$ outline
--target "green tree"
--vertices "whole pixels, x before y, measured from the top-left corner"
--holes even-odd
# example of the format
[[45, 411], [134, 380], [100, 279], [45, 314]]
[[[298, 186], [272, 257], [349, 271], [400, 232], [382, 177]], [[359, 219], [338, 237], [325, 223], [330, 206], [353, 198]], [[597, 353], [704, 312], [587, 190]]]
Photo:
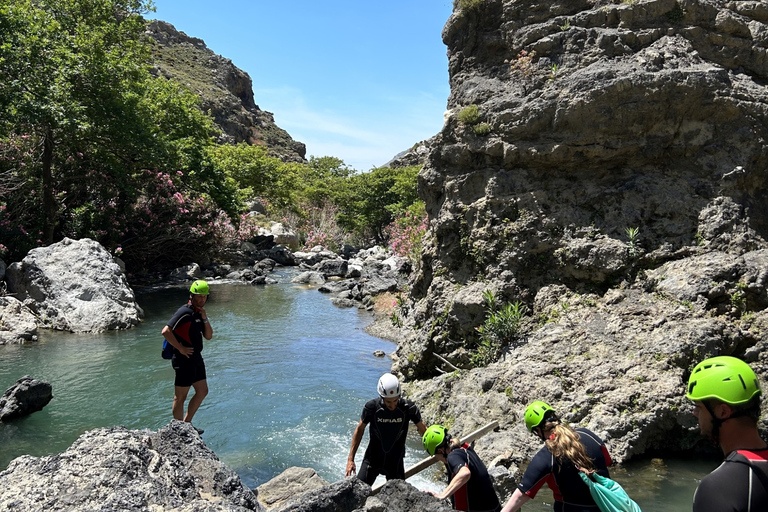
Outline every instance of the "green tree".
[[12, 0], [1, 10], [2, 24], [11, 28], [0, 38], [0, 75], [3, 85], [0, 102], [5, 134], [12, 130], [22, 130], [40, 141], [42, 148], [41, 157], [34, 171], [38, 178], [42, 205], [42, 241], [52, 243], [58, 214], [56, 174], [73, 152], [81, 152], [85, 146], [103, 147], [96, 132], [108, 138], [111, 133], [119, 132], [126, 99], [123, 94], [128, 84], [146, 78], [147, 48], [138, 42], [145, 26], [141, 14], [151, 8], [151, 3], [138, 0]]
[[356, 232], [361, 236], [373, 239], [376, 243], [383, 244], [387, 241], [386, 227], [398, 216], [404, 213], [412, 204], [418, 200], [416, 179], [421, 166], [412, 166], [401, 168], [392, 168], [386, 167], [376, 168], [367, 173], [357, 174], [348, 179], [348, 186], [338, 192], [337, 200], [340, 206], [339, 223], [344, 227]]
[[[12, 0], [0, 7], [0, 128], [0, 174], [0, 205], [7, 207], [0, 214], [0, 232], [16, 236], [16, 245], [50, 243], [60, 236], [89, 236], [113, 246], [119, 243], [135, 205], [148, 190], [148, 168], [168, 175], [174, 190], [190, 198], [208, 196], [224, 201], [233, 197], [226, 183], [203, 165], [207, 147], [212, 143], [213, 123], [199, 108], [199, 98], [178, 84], [149, 74], [150, 50], [144, 36], [145, 20], [140, 16], [153, 8], [149, 0]], [[35, 201], [19, 200], [20, 190]]]

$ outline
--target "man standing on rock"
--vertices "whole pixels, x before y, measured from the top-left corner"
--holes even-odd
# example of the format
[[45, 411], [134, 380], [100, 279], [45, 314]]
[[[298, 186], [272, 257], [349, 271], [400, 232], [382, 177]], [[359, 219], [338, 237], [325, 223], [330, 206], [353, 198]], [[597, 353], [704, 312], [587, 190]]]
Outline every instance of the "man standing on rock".
[[760, 437], [757, 426], [760, 415], [761, 390], [757, 377], [749, 365], [737, 358], [726, 356], [718, 356], [703, 361], [695, 367], [689, 379], [686, 397], [694, 402], [694, 414], [698, 420], [701, 433], [708, 437], [721, 447], [725, 460], [718, 468], [702, 479], [694, 494], [693, 503], [693, 512], [748, 511], [768, 511], [768, 444]]
[[[201, 353], [203, 349], [203, 336], [207, 341], [212, 338], [213, 332], [204, 307], [209, 294], [209, 284], [203, 280], [195, 280], [190, 287], [190, 297], [187, 304], [179, 308], [162, 331], [163, 336], [174, 348], [171, 362], [175, 372], [175, 390], [172, 411], [174, 419], [190, 422], [208, 393], [205, 365]], [[194, 387], [195, 393], [189, 402], [186, 414], [184, 416], [184, 406], [190, 387]], [[200, 435], [203, 429], [196, 429]]]
[[366, 427], [370, 424], [368, 445], [357, 478], [372, 486], [378, 475], [382, 474], [388, 479], [405, 479], [404, 461], [406, 440], [409, 420], [414, 423], [420, 435], [424, 434], [426, 427], [422, 420], [418, 407], [410, 401], [400, 397], [401, 387], [398, 378], [390, 373], [386, 373], [378, 381], [379, 398], [368, 401], [364, 406], [360, 420], [354, 432], [346, 469], [346, 476], [354, 475], [356, 470], [355, 455], [362, 439]]

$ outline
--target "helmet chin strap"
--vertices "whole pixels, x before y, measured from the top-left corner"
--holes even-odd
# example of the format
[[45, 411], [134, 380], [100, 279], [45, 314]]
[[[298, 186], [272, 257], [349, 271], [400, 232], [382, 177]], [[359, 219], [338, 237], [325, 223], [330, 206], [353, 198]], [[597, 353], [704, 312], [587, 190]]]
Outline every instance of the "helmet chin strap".
[[710, 436], [715, 445], [719, 447], [719, 433], [720, 427], [724, 420], [719, 419], [715, 414], [714, 410], [711, 406], [709, 402], [703, 400], [703, 404], [711, 417], [712, 425], [712, 430]]
[[724, 422], [737, 417], [747, 415], [743, 412], [732, 412], [727, 418], [721, 419], [716, 416], [714, 410], [711, 406], [709, 402], [705, 401], [702, 402], [706, 409], [709, 413], [712, 419], [712, 426], [713, 424], [712, 432], [710, 435], [715, 445], [720, 446], [719, 437], [720, 428]]

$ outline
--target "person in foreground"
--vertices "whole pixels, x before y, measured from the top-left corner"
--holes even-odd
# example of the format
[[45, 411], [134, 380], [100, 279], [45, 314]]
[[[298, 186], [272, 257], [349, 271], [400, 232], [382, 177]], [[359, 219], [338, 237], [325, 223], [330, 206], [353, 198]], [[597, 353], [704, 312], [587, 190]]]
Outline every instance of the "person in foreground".
[[369, 442], [357, 477], [372, 486], [378, 475], [382, 474], [388, 479], [405, 479], [404, 461], [406, 440], [409, 421], [413, 422], [421, 436], [426, 429], [417, 406], [412, 402], [401, 397], [401, 387], [398, 378], [390, 373], [386, 373], [379, 379], [377, 387], [379, 398], [368, 401], [364, 407], [359, 422], [354, 431], [346, 468], [347, 477], [355, 474], [356, 468], [354, 459], [366, 428], [369, 424]]
[[545, 442], [545, 446], [534, 456], [524, 474], [521, 482], [501, 512], [512, 512], [518, 510], [526, 502], [532, 500], [545, 482], [552, 491], [555, 501], [554, 512], [596, 512], [600, 510], [592, 497], [588, 486], [584, 483], [579, 475], [580, 469], [590, 472], [594, 471], [605, 477], [609, 477], [608, 467], [613, 462], [603, 442], [592, 432], [584, 428], [574, 429], [567, 425], [561, 423], [553, 408], [544, 402], [537, 400], [528, 406], [525, 412], [525, 422], [527, 429]]
[[731, 356], [718, 356], [700, 362], [694, 369], [689, 379], [686, 397], [694, 402], [694, 414], [698, 420], [701, 433], [720, 446], [725, 457], [724, 463], [701, 480], [694, 494], [693, 512], [750, 511], [768, 511], [768, 445], [760, 436], [757, 428], [760, 412], [761, 388], [755, 373], [747, 363]]
[[[203, 349], [203, 338], [210, 340], [214, 334], [205, 309], [205, 305], [209, 295], [209, 286], [206, 281], [196, 280], [191, 284], [189, 302], [179, 308], [162, 331], [163, 336], [174, 348], [171, 363], [175, 371], [175, 387], [172, 411], [174, 419], [191, 422], [194, 416], [208, 392], [205, 365], [201, 354]], [[190, 399], [185, 416], [184, 406], [190, 387], [194, 387], [195, 395]], [[196, 429], [200, 435], [203, 429]]]
[[429, 491], [432, 495], [442, 500], [450, 497], [454, 510], [474, 512], [497, 512], [502, 509], [485, 466], [471, 447], [457, 439], [452, 439], [442, 425], [432, 425], [425, 432], [422, 439], [425, 450], [445, 464], [449, 479], [449, 485], [439, 494]]

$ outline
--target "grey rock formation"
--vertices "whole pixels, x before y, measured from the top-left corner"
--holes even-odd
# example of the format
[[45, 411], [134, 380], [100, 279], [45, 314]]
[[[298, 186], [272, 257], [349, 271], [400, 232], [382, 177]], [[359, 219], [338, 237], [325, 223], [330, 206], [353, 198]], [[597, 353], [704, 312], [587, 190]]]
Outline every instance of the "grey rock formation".
[[[683, 394], [689, 370], [700, 360], [716, 354], [738, 355], [751, 363], [763, 381], [768, 381], [766, 263], [768, 220], [768, 15], [764, 2], [646, 0], [634, 2], [485, 0], [468, 9], [457, 7], [442, 32], [448, 50], [451, 90], [447, 123], [435, 139], [418, 182], [431, 221], [421, 259], [399, 314], [404, 326], [392, 369], [415, 382], [411, 396], [421, 406], [425, 420], [451, 422], [456, 432], [466, 432], [497, 418], [503, 428], [477, 441], [477, 453], [492, 464], [515, 472], [537, 449], [521, 422], [525, 406], [533, 400], [548, 400], [569, 422], [589, 427], [605, 439], [619, 462], [654, 450], [685, 451], [701, 441]], [[502, 303], [520, 302], [526, 308], [518, 334], [504, 343], [501, 360], [482, 368], [471, 368], [481, 338], [477, 330], [487, 318], [482, 291], [493, 291]], [[464, 370], [437, 376], [446, 367], [434, 354], [443, 356]]]
[[223, 132], [223, 142], [237, 143], [242, 142], [266, 146], [271, 154], [285, 161], [305, 162], [306, 148], [304, 144], [293, 140], [289, 134], [275, 124], [273, 115], [260, 109], [255, 103], [250, 76], [227, 59], [213, 53], [201, 39], [187, 36], [166, 22], [154, 20], [148, 23], [147, 33], [156, 43], [154, 74], [178, 81], [202, 98], [202, 111], [211, 113], [215, 122]]
[[38, 324], [34, 314], [17, 299], [10, 296], [0, 296], [0, 345], [11, 344], [19, 344], [33, 341], [37, 341], [37, 336]]
[[28, 415], [41, 410], [53, 399], [51, 383], [35, 379], [30, 376], [25, 376], [20, 379], [0, 397], [0, 421], [4, 421]]
[[320, 285], [324, 284], [326, 280], [323, 274], [319, 272], [313, 271], [305, 271], [292, 278], [291, 282], [301, 284], [305, 284]]
[[5, 472], [0, 473], [0, 509], [27, 512], [43, 510], [75, 511], [88, 510], [115, 510], [126, 511], [167, 510], [241, 512], [248, 510], [264, 510], [256, 498], [256, 494], [243, 485], [236, 473], [219, 461], [214, 453], [207, 448], [190, 423], [173, 421], [156, 432], [128, 430], [122, 427], [96, 429], [85, 433], [66, 451], [58, 455], [43, 457], [22, 456], [12, 461]]
[[453, 509], [446, 501], [441, 501], [427, 493], [421, 491], [404, 481], [400, 480], [390, 480], [385, 483], [377, 494], [368, 498], [362, 508], [356, 510], [355, 512], [386, 512], [390, 511], [405, 512], [447, 512]]
[[77, 332], [101, 332], [114, 329], [124, 329], [137, 325], [143, 316], [143, 312], [136, 302], [134, 294], [120, 268], [113, 260], [109, 252], [96, 242], [90, 239], [74, 240], [65, 238], [59, 243], [31, 250], [23, 260], [10, 265], [7, 272], [8, 290], [38, 317], [41, 327]]
[[350, 512], [362, 506], [369, 495], [371, 488], [367, 484], [355, 477], [350, 477], [319, 489], [302, 494], [280, 509], [280, 512]]
[[320, 489], [330, 484], [319, 476], [314, 469], [308, 468], [291, 467], [257, 488], [259, 501], [267, 510], [278, 509], [297, 496], [303, 493]]
[[319, 263], [317, 270], [322, 273], [327, 277], [343, 277], [347, 275], [348, 269], [348, 261], [341, 259], [328, 259]]

